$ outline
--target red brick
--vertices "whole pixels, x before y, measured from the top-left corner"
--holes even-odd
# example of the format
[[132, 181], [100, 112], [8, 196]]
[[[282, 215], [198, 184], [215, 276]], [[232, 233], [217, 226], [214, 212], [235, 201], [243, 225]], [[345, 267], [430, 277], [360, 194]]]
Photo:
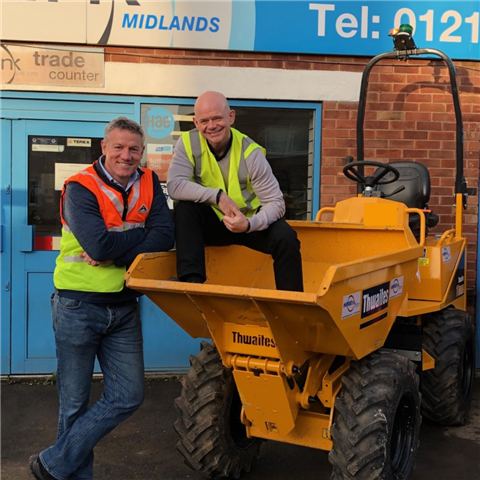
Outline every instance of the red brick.
[[390, 121], [389, 124], [389, 129], [392, 130], [408, 131], [412, 131], [416, 130], [416, 122], [414, 121], [402, 121], [404, 122], [396, 121]]
[[415, 146], [415, 142], [412, 140], [401, 139], [399, 140], [391, 140], [388, 145], [392, 148], [402, 148], [413, 149]]
[[139, 56], [127, 55], [112, 54], [110, 58], [112, 62], [136, 63], [139, 63]]
[[424, 131], [418, 131], [414, 130], [416, 131], [403, 131], [402, 138], [407, 139], [414, 139], [412, 140], [419, 139], [427, 139], [428, 137], [428, 132]]
[[166, 57], [173, 56], [184, 56], [184, 52], [183, 50], [175, 49], [164, 49], [166, 48], [159, 49], [155, 48], [157, 49], [154, 49], [154, 54], [158, 56], [168, 56]]
[[371, 103], [367, 104], [367, 109], [379, 111], [388, 111], [393, 110], [393, 103], [391, 102], [369, 102]]
[[402, 150], [396, 149], [397, 150], [391, 149], [377, 149], [376, 152], [376, 158], [396, 158], [394, 159], [402, 158], [403, 154]]
[[447, 141], [456, 139], [455, 138], [455, 133], [450, 131], [444, 131], [440, 132], [436, 131], [431, 133], [429, 136], [432, 139], [445, 140]]
[[322, 122], [322, 137], [325, 136], [325, 131], [328, 130], [334, 130], [336, 127], [336, 120], [334, 119], [328, 120], [330, 119], [323, 119]]
[[224, 60], [212, 58], [201, 58], [203, 59], [198, 59], [198, 65], [215, 66], [227, 66], [227, 60]]
[[334, 138], [348, 138], [353, 136], [352, 133], [354, 133], [350, 130], [345, 130], [339, 129], [335, 130], [324, 130], [322, 135]]
[[284, 69], [284, 62], [276, 60], [260, 60], [258, 61], [257, 62], [257, 66], [260, 68]]
[[365, 120], [364, 125], [366, 129], [372, 129], [377, 130], [381, 129], [383, 130], [387, 130], [389, 126], [389, 122], [387, 121], [366, 121]]
[[125, 53], [126, 49], [123, 47], [116, 47], [106, 46], [105, 49], [105, 53], [113, 54], [116, 53]]
[[427, 151], [421, 150], [415, 150], [405, 149], [404, 152], [404, 154], [406, 157], [418, 159], [423, 159], [427, 158]]
[[310, 70], [311, 68], [309, 63], [302, 62], [296, 61], [285, 61], [284, 63], [285, 69], [292, 70]]
[[405, 84], [406, 82], [406, 76], [401, 74], [397, 74], [391, 73], [393, 74], [384, 73], [386, 74], [380, 74], [379, 78], [379, 82], [384, 83], [394, 83]]
[[423, 104], [421, 105], [421, 109], [422, 111], [439, 112], [443, 112], [447, 111], [447, 109], [446, 105], [440, 102], [439, 103], [435, 103], [427, 104], [429, 103]]
[[[338, 148], [352, 148], [352, 149], [356, 147], [356, 139], [351, 138], [353, 139], [335, 139], [335, 146]], [[322, 144], [324, 144], [324, 140], [322, 140]]]
[[446, 159], [450, 159], [455, 158], [455, 152], [453, 151], [448, 151], [439, 150], [435, 151], [430, 151], [428, 155], [432, 158]]
[[428, 122], [421, 121], [417, 122], [417, 129], [420, 130], [430, 131], [435, 130], [443, 130], [443, 126], [441, 122]]
[[157, 64], [167, 64], [171, 63], [169, 58], [157, 57], [140, 57], [140, 63]]
[[383, 130], [378, 130], [374, 132], [375, 136], [375, 138], [380, 139], [389, 139], [387, 140], [393, 139], [397, 139], [397, 140], [402, 138], [402, 133], [401, 131]]
[[228, 66], [239, 67], [249, 67], [251, 68], [256, 67], [256, 61], [246, 60], [229, 59], [227, 62]]
[[323, 115], [325, 119], [349, 119], [349, 111], [345, 110], [324, 110]]
[[432, 101], [433, 95], [425, 93], [421, 92], [423, 93], [411, 94], [408, 97], [408, 101], [410, 102], [427, 103], [431, 103]]

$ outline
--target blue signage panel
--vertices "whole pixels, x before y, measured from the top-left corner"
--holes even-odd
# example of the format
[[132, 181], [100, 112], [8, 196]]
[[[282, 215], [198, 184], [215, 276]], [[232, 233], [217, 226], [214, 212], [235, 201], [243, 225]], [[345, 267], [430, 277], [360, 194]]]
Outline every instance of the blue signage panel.
[[[89, 0], [70, 2], [68, 19], [63, 17], [65, 0], [58, 2], [37, 2], [18, 0], [14, 2], [2, 2], [2, 15], [0, 19], [1, 39], [9, 41], [67, 42], [100, 45], [120, 45], [186, 49], [223, 50], [339, 55], [361, 55], [372, 56], [392, 49], [393, 45], [388, 32], [406, 22], [414, 27], [414, 39], [418, 48], [432, 48], [440, 50], [455, 59], [480, 60], [480, 0], [430, 1], [393, 0], [385, 1], [361, 0], [354, 1], [326, 0], [194, 0], [118, 1], [104, 2]], [[60, 31], [48, 27], [57, 20], [64, 26]]]
[[480, 1], [342, 1], [318, 2], [310, 0], [290, 1], [258, 1], [254, 4], [256, 9], [254, 50], [259, 51], [351, 55], [375, 55], [393, 49], [393, 42], [388, 36], [389, 30], [408, 22], [414, 29], [414, 40], [418, 48], [433, 48], [441, 50], [452, 58], [480, 60], [479, 26], [480, 22]]

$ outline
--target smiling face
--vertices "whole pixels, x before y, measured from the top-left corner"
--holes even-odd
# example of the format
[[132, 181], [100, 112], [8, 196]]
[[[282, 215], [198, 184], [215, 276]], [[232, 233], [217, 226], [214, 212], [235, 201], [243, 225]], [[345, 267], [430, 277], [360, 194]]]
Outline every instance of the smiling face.
[[235, 119], [235, 112], [229, 108], [228, 102], [224, 96], [217, 92], [206, 92], [197, 99], [194, 109], [194, 124], [201, 134], [209, 143], [217, 155], [222, 155], [228, 145], [231, 134], [230, 128]]
[[105, 161], [104, 166], [107, 172], [119, 183], [125, 188], [130, 178], [139, 166], [144, 150], [143, 140], [141, 135], [125, 129], [114, 128], [101, 143], [102, 152], [105, 156]]

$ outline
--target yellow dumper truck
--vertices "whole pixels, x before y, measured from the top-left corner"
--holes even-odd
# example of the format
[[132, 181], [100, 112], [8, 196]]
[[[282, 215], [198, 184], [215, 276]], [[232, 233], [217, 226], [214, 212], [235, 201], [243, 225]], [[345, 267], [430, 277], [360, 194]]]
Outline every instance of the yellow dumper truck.
[[[301, 240], [304, 277], [304, 292], [276, 291], [271, 257], [240, 246], [206, 248], [207, 282], [202, 284], [169, 281], [176, 273], [175, 252], [140, 255], [126, 274], [127, 285], [144, 293], [194, 338], [212, 339], [212, 343], [202, 341], [200, 355], [190, 357], [191, 369], [183, 379], [181, 396], [176, 400], [178, 447], [189, 467], [209, 478], [238, 478], [242, 471], [249, 471], [265, 439], [328, 450], [333, 480], [407, 480], [412, 474], [418, 444], [421, 415], [446, 426], [465, 422], [472, 394], [475, 350], [473, 324], [466, 310], [466, 242], [462, 230], [462, 213], [468, 193], [463, 175], [462, 123], [454, 67], [450, 59], [435, 49], [416, 49], [407, 27], [394, 34], [395, 50], [375, 57], [366, 66], [361, 85], [357, 130], [357, 162], [346, 163], [344, 173], [359, 184], [359, 195], [318, 211], [315, 221], [290, 222]], [[431, 182], [426, 167], [414, 162], [378, 163], [363, 160], [363, 126], [368, 75], [373, 66], [382, 59], [401, 58], [427, 54], [441, 57], [449, 69], [457, 126], [456, 225], [439, 236], [427, 234], [439, 219], [427, 209]]]

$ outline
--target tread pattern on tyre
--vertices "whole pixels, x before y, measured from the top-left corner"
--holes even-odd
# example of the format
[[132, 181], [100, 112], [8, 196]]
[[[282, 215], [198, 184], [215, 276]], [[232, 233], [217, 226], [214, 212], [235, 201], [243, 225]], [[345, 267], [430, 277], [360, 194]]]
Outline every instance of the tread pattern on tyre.
[[194, 470], [210, 478], [217, 479], [229, 477], [238, 479], [242, 471], [249, 472], [253, 461], [258, 457], [260, 447], [262, 440], [255, 438], [242, 440], [242, 445], [237, 444], [232, 437], [230, 421], [230, 411], [232, 400], [232, 396], [236, 394], [236, 388], [232, 372], [224, 367], [216, 348], [210, 343], [202, 341], [200, 355], [190, 357], [191, 368], [182, 381], [182, 395], [176, 399], [175, 405], [180, 417], [174, 422], [174, 427], [179, 437], [177, 447], [185, 459], [185, 463]]
[[[375, 352], [361, 360], [351, 362], [350, 370], [342, 379], [342, 388], [335, 401], [334, 421], [330, 431], [333, 442], [333, 448], [329, 455], [329, 460], [333, 467], [331, 480], [399, 480], [408, 479], [414, 468], [415, 455], [419, 442], [418, 438], [421, 419], [420, 412], [421, 396], [419, 390], [419, 378], [415, 371], [415, 365], [404, 357], [390, 352]], [[389, 431], [392, 427], [399, 397], [411, 394], [414, 405], [412, 443], [400, 472], [392, 472], [390, 464], [390, 442]]]
[[[435, 313], [429, 314], [423, 332], [424, 349], [435, 359], [435, 368], [424, 372], [423, 395], [422, 407], [424, 416], [430, 420], [443, 425], [462, 425], [466, 420], [471, 402], [475, 365], [475, 345], [473, 325], [467, 312], [453, 308], [449, 308]], [[463, 361], [466, 348], [470, 348], [469, 354], [471, 359], [470, 374], [466, 380], [470, 384], [464, 385]], [[466, 388], [468, 394], [464, 393]]]

